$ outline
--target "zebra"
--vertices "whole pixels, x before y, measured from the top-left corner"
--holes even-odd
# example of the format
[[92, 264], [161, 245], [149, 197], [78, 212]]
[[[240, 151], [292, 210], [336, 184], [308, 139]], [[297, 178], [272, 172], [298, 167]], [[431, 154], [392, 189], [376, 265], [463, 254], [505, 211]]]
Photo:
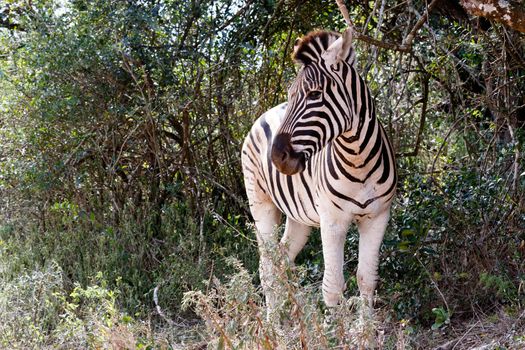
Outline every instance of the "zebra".
[[355, 53], [352, 44], [352, 32], [348, 29], [341, 34], [329, 31], [316, 31], [296, 40], [292, 57], [301, 66], [294, 81], [288, 91], [288, 101], [267, 111], [254, 123], [243, 144], [241, 157], [245, 186], [251, 213], [255, 222], [260, 257], [259, 272], [269, 314], [276, 306], [276, 267], [266, 247], [276, 240], [275, 231], [281, 220], [281, 212], [286, 215], [285, 229], [281, 241], [288, 257], [292, 263], [307, 241], [312, 227], [320, 227], [324, 265], [322, 293], [325, 304], [329, 307], [337, 305], [341, 300], [345, 285], [343, 273], [344, 247], [347, 231], [352, 223], [356, 223], [359, 231], [359, 249], [357, 279], [360, 294], [369, 308], [373, 310], [373, 297], [376, 286], [379, 250], [390, 215], [390, 206], [395, 193], [397, 179], [394, 153], [385, 131], [375, 116], [375, 109], [371, 92], [354, 67]]

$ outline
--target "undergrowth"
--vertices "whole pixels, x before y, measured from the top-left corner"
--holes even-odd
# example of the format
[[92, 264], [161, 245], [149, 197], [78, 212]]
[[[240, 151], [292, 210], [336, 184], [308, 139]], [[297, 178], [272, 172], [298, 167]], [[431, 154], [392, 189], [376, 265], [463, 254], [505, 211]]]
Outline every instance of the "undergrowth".
[[278, 317], [267, 320], [261, 292], [253, 283], [254, 277], [235, 259], [229, 259], [228, 263], [237, 271], [226, 278], [225, 283], [214, 277], [210, 279], [205, 291], [192, 291], [185, 294], [183, 302], [185, 307], [192, 307], [205, 324], [205, 330], [201, 331], [202, 341], [186, 345], [185, 349], [370, 349], [394, 349], [398, 350], [421, 349], [508, 349], [516, 350], [525, 348], [525, 310], [516, 307], [487, 310], [477, 310], [472, 320], [451, 319], [444, 308], [435, 308], [435, 323], [429, 329], [409, 320], [396, 318], [396, 310], [390, 305], [385, 305], [385, 300], [376, 300], [376, 304], [382, 305], [369, 316], [359, 297], [350, 297], [334, 308], [327, 309], [320, 299], [319, 284], [303, 286], [306, 269], [280, 264], [277, 269], [279, 288], [285, 291], [278, 307]]
[[[370, 348], [374, 346], [381, 348], [390, 347], [402, 340], [397, 334], [391, 333], [391, 323], [387, 334], [382, 327], [393, 320], [386, 318], [382, 311], [371, 316], [359, 297], [349, 298], [335, 308], [327, 309], [320, 299], [319, 284], [303, 286], [306, 275], [306, 269], [298, 267], [292, 267], [285, 263], [276, 264], [277, 281], [281, 295], [274, 315], [267, 317], [260, 290], [254, 284], [254, 276], [247, 271], [237, 259], [228, 259], [227, 263], [234, 267], [236, 272], [226, 278], [226, 282], [222, 282], [217, 278], [211, 278], [206, 291], [192, 291], [185, 294], [183, 301], [184, 307], [193, 307], [199, 317], [206, 321], [206, 335], [212, 348], [225, 349], [339, 349]], [[275, 260], [286, 261], [282, 254], [276, 254]], [[380, 336], [376, 337], [376, 328]]]
[[[515, 306], [489, 310], [478, 310], [474, 321], [452, 319], [445, 308], [436, 308], [434, 328], [425, 327], [412, 320], [397, 318], [395, 308], [388, 303], [390, 296], [377, 299], [373, 318], [368, 316], [358, 297], [348, 297], [339, 307], [327, 309], [322, 302], [319, 283], [310, 283], [306, 266], [293, 267], [285, 263], [277, 263], [277, 276], [282, 292], [276, 319], [267, 320], [262, 293], [258, 285], [256, 275], [245, 268], [237, 259], [231, 258], [219, 261], [230, 274], [216, 277], [213, 273], [203, 284], [204, 288], [184, 293], [183, 306], [194, 311], [201, 321], [173, 320], [166, 314], [161, 321], [157, 313], [169, 311], [160, 308], [147, 314], [127, 314], [119, 301], [121, 281], [110, 283], [102, 273], [97, 273], [84, 287], [77, 282], [68, 288], [62, 267], [52, 261], [41, 267], [23, 268], [15, 273], [11, 271], [18, 263], [6, 250], [6, 242], [0, 243], [0, 349], [7, 349], [274, 349], [352, 349], [365, 348], [388, 349], [427, 349], [442, 345], [457, 349], [470, 349], [481, 344], [488, 349], [522, 349], [525, 345], [525, 311]], [[491, 290], [504, 292], [508, 282], [487, 276], [483, 277], [484, 286]], [[275, 260], [283, 262], [280, 251], [276, 250]]]
[[[156, 342], [162, 343], [153, 336], [147, 323], [123, 312], [116, 301], [119, 294], [119, 290], [108, 288], [107, 283], [102, 274], [95, 276], [90, 284], [85, 287], [75, 284], [74, 288], [68, 292], [64, 285], [63, 271], [54, 261], [43, 267], [24, 271], [15, 277], [10, 278], [0, 273], [0, 349], [101, 349], [105, 348], [120, 349], [144, 348]], [[0, 247], [0, 266], [4, 273], [9, 262], [5, 259], [5, 250]]]

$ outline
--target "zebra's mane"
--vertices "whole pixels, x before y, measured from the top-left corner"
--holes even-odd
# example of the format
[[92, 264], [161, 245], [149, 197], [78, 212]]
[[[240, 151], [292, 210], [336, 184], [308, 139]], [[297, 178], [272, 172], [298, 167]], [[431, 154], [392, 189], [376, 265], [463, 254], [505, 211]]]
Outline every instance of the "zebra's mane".
[[305, 65], [307, 65], [318, 60], [324, 51], [341, 36], [338, 32], [320, 30], [318, 31], [314, 31], [309, 33], [305, 36], [296, 40], [292, 57], [295, 60], [300, 62]]

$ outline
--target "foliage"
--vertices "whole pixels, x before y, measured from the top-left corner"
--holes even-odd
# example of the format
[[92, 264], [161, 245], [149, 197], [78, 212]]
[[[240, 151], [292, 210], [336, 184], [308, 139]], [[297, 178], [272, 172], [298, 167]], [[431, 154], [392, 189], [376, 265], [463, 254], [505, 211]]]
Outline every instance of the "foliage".
[[[116, 302], [118, 291], [108, 289], [107, 283], [100, 273], [86, 289], [77, 284], [70, 293], [65, 291], [63, 277], [63, 272], [56, 263], [52, 262], [42, 270], [25, 271], [14, 278], [0, 277], [0, 348], [59, 348], [63, 349], [84, 348], [98, 348], [105, 347], [110, 343], [112, 347], [123, 348], [142, 348], [154, 342], [149, 334], [147, 326], [129, 315], [119, 312]], [[6, 264], [2, 256], [1, 265]]]

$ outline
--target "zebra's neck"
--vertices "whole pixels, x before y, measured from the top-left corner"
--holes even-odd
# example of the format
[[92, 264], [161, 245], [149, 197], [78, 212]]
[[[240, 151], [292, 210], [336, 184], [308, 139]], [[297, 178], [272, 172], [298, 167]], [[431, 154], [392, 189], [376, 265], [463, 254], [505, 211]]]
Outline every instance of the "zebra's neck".
[[347, 131], [338, 136], [332, 143], [332, 147], [335, 155], [344, 161], [344, 163], [353, 168], [366, 168], [367, 164], [377, 153], [382, 143], [376, 139], [381, 137], [378, 122], [375, 115], [375, 107], [372, 100], [370, 92], [364, 82], [354, 70], [354, 73], [346, 84], [352, 84], [352, 88], [347, 90], [354, 92], [347, 96], [350, 102], [351, 110], [347, 111], [351, 117], [349, 119], [351, 124]]
[[353, 168], [364, 168], [372, 157], [377, 154], [378, 149], [374, 149], [380, 146], [380, 142], [377, 142], [377, 138], [380, 137], [379, 127], [376, 119], [373, 115], [371, 118], [366, 120], [360, 134], [356, 135], [350, 132], [345, 133], [341, 135], [332, 142], [332, 148], [336, 155], [341, 159], [349, 166]]

